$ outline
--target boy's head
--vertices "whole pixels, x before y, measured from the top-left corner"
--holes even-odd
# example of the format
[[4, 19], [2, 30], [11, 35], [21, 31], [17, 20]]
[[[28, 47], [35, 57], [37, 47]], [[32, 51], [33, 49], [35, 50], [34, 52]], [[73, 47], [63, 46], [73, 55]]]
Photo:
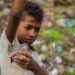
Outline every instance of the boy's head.
[[30, 44], [34, 43], [32, 42], [35, 41], [36, 37], [37, 38], [41, 25], [43, 18], [43, 10], [38, 4], [31, 2], [27, 2], [25, 6], [24, 12], [23, 12], [20, 23], [19, 22], [19, 26], [17, 32], [17, 36], [20, 43], [24, 43], [25, 42], [29, 44]]

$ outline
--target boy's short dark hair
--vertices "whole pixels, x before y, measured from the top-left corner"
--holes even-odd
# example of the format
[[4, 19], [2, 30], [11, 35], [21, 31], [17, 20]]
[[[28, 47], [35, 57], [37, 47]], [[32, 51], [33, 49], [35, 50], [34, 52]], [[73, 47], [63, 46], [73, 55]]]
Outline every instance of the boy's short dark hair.
[[43, 19], [43, 16], [44, 12], [42, 8], [41, 6], [40, 8], [40, 5], [36, 3], [29, 1], [27, 1], [24, 9], [23, 15], [22, 19], [24, 16], [24, 12], [25, 12], [29, 15], [35, 18], [35, 20], [39, 23], [41, 23]]

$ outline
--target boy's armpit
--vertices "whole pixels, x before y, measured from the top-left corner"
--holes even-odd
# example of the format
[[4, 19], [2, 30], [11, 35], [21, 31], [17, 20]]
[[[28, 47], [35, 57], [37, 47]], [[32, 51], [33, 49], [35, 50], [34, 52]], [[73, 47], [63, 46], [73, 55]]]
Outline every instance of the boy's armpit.
[[11, 44], [7, 37], [5, 31], [6, 30], [4, 30], [1, 36], [0, 40], [3, 41], [4, 44], [5, 42], [9, 45], [13, 44], [12, 42]]
[[12, 43], [9, 41], [6, 35], [5, 30], [4, 30], [0, 38], [0, 45], [3, 45], [1, 47], [5, 48], [3, 47], [7, 46], [8, 49], [10, 47], [8, 46], [12, 46], [16, 43], [14, 42], [18, 42], [17, 37], [16, 35]]

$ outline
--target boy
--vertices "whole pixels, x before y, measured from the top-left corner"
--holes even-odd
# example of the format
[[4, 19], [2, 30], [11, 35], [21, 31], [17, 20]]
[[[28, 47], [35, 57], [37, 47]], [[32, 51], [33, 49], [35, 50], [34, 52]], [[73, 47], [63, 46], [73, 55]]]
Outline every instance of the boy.
[[[32, 50], [33, 50], [30, 45], [34, 42], [32, 41], [36, 41], [34, 40], [36, 39], [40, 29], [43, 18], [43, 11], [41, 7], [37, 4], [32, 2], [26, 2], [26, 0], [15, 0], [13, 5], [10, 19], [9, 19], [7, 27], [3, 33], [0, 40], [0, 63], [1, 71], [1, 75], [48, 75], [48, 73], [44, 67], [41, 66], [43, 65], [38, 63], [41, 63], [38, 58], [38, 55], [35, 54], [38, 54], [34, 51], [31, 51], [36, 60], [33, 59], [30, 52], [26, 49], [23, 50], [18, 52], [14, 53], [11, 58], [13, 59], [11, 60], [13, 60], [11, 64], [9, 56], [10, 53], [10, 56], [13, 51], [11, 50], [15, 50], [13, 49], [20, 46], [20, 44], [27, 43], [31, 49]], [[8, 52], [9, 50], [9, 54]], [[14, 63], [15, 62], [17, 63]]]

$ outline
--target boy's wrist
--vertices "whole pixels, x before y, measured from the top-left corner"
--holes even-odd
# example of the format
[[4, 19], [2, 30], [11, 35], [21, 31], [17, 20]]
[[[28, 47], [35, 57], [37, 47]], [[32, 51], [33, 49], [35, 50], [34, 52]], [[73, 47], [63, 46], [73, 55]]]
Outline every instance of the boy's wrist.
[[21, 15], [22, 14], [13, 13], [15, 12], [11, 11], [10, 16], [17, 20], [20, 19]]
[[32, 70], [33, 71], [38, 68], [38, 63], [32, 58], [29, 65], [28, 64], [28, 69]]

